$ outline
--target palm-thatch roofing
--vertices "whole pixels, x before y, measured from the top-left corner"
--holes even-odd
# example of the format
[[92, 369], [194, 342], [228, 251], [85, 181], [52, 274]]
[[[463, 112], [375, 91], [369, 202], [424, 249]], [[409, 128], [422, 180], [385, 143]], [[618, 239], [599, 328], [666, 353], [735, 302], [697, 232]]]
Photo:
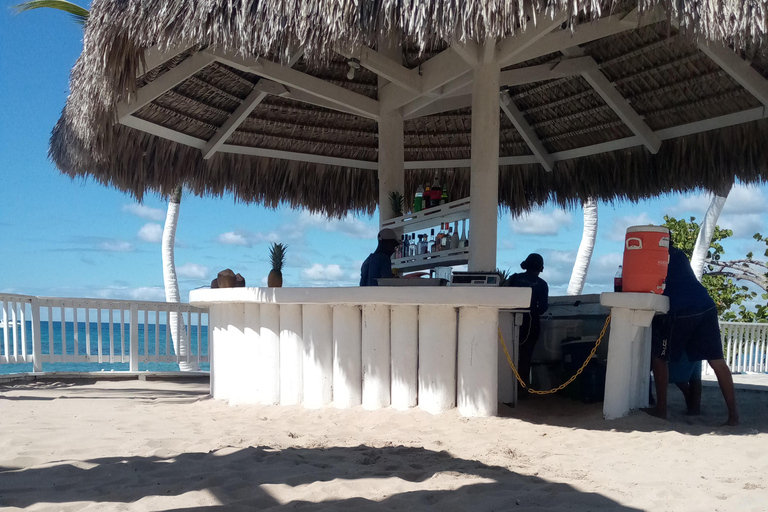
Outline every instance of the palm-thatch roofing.
[[[364, 67], [348, 80], [348, 57], [366, 48], [377, 50], [384, 33], [400, 42], [403, 68], [417, 74], [450, 51], [457, 55], [478, 42], [498, 40], [497, 52], [542, 34], [502, 66], [510, 84], [502, 87], [540, 143], [539, 154], [506, 114], [501, 111], [499, 204], [516, 212], [553, 200], [564, 206], [589, 197], [634, 200], [672, 191], [716, 190], [735, 179], [762, 183], [768, 176], [768, 0], [704, 2], [557, 0], [551, 2], [460, 0], [399, 2], [366, 0], [179, 1], [94, 0], [86, 28], [83, 52], [72, 72], [70, 97], [51, 138], [50, 156], [61, 171], [73, 177], [88, 176], [141, 198], [148, 190], [168, 195], [180, 182], [197, 194], [233, 193], [237, 199], [273, 207], [283, 202], [332, 215], [374, 211], [378, 200], [378, 110], [385, 102], [377, 75]], [[426, 94], [413, 95], [404, 123], [407, 198], [417, 186], [438, 175], [455, 198], [469, 196], [472, 103], [465, 102], [472, 75], [470, 70]], [[553, 75], [559, 64], [575, 56], [588, 59], [636, 115], [646, 132], [627, 121], [585, 73]], [[328, 101], [285, 79], [281, 88], [263, 71], [279, 65], [278, 74], [287, 68], [328, 85], [355, 94], [352, 108]], [[216, 136], [258, 86], [269, 90], [210, 158], [204, 158], [205, 144]], [[138, 104], [143, 93], [177, 74], [179, 78]], [[663, 141], [655, 154], [649, 150], [648, 136]], [[547, 51], [551, 41], [562, 41], [557, 51]], [[548, 158], [553, 162], [551, 173], [540, 163]], [[423, 99], [432, 111], [412, 106]], [[544, 70], [533, 83], [528, 73]]]

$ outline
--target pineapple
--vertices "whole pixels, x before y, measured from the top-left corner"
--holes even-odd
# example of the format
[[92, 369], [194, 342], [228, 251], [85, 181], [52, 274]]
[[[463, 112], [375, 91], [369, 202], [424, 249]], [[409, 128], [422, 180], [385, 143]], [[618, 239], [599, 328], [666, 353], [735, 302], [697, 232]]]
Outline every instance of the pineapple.
[[272, 243], [270, 247], [270, 260], [272, 268], [268, 275], [268, 281], [267, 283], [269, 287], [282, 287], [282, 269], [284, 265], [287, 247], [280, 243]]

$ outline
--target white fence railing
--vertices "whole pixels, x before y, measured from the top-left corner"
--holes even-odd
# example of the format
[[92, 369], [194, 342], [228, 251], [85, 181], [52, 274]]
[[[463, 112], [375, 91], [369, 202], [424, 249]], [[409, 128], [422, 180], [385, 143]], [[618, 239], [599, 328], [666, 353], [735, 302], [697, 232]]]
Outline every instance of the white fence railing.
[[732, 372], [768, 372], [768, 323], [755, 323], [721, 322], [720, 327], [725, 360]]
[[[197, 308], [185, 303], [173, 303], [93, 299], [40, 297], [0, 293], [0, 333], [0, 364], [32, 363], [34, 372], [43, 372], [43, 363], [129, 363], [129, 371], [139, 371], [139, 363], [169, 362], [205, 363], [209, 361], [207, 337], [204, 333], [207, 322], [208, 309]], [[182, 332], [188, 346], [184, 357], [180, 359], [173, 347], [172, 333]]]

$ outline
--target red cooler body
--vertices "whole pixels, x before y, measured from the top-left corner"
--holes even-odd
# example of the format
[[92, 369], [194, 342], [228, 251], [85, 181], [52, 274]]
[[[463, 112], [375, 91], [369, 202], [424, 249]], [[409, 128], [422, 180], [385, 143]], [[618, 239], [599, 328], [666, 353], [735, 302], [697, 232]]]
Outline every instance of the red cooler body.
[[669, 230], [665, 227], [647, 225], [649, 226], [632, 226], [627, 229], [623, 259], [623, 292], [647, 292], [661, 294], [664, 290], [664, 284], [667, 274], [669, 259]]

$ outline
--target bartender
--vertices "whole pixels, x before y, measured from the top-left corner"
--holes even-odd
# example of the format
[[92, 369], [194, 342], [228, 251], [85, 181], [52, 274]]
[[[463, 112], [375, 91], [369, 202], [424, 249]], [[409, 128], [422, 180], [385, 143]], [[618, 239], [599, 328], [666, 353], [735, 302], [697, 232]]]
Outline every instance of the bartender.
[[377, 278], [389, 278], [393, 277], [391, 265], [391, 257], [400, 243], [396, 234], [392, 229], [384, 228], [378, 233], [378, 244], [377, 249], [366, 258], [361, 267], [361, 273], [360, 286], [378, 286]]
[[542, 256], [536, 253], [531, 253], [520, 265], [525, 272], [513, 274], [508, 280], [506, 285], [512, 287], [530, 287], [532, 291], [530, 313], [524, 316], [520, 331], [520, 337], [518, 367], [520, 377], [528, 388], [530, 384], [530, 372], [532, 355], [540, 334], [540, 317], [548, 308], [548, 284], [538, 276], [543, 271], [544, 265]]

